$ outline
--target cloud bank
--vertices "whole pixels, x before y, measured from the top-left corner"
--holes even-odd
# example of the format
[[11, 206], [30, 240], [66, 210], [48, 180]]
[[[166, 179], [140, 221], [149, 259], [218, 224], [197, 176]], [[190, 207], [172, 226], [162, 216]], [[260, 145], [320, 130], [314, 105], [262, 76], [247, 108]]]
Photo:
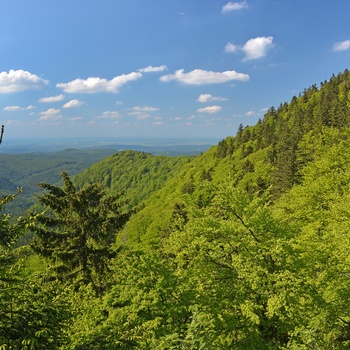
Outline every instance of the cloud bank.
[[173, 80], [189, 85], [215, 84], [225, 83], [234, 80], [245, 81], [249, 80], [249, 75], [241, 73], [237, 73], [236, 71], [232, 71], [216, 72], [196, 69], [188, 73], [184, 73], [184, 69], [181, 69], [174, 72], [174, 74], [164, 75], [159, 79], [163, 82], [168, 82]]
[[8, 72], [0, 72], [0, 93], [11, 93], [23, 91], [31, 89], [38, 89], [50, 82], [41, 78], [36, 75], [24, 70], [11, 70]]

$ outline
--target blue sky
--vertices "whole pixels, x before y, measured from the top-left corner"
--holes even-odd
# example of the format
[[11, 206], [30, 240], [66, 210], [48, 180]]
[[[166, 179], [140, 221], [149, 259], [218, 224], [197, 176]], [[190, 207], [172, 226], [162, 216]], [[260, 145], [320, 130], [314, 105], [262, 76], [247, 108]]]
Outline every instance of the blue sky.
[[324, 81], [350, 67], [350, 26], [349, 22], [350, 0], [250, 0], [244, 1], [194, 0], [2, 0], [1, 5], [0, 38], [0, 123], [5, 125], [5, 136], [10, 138], [47, 137], [123, 137], [222, 138], [235, 134], [240, 123], [247, 125], [255, 124], [271, 106], [277, 107], [310, 86]]

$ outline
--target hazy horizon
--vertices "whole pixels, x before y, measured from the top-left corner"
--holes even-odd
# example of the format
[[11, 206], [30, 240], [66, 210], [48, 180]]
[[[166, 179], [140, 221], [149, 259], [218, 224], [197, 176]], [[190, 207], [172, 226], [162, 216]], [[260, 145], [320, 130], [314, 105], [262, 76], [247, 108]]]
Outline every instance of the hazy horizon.
[[108, 148], [119, 150], [123, 150], [127, 149], [134, 150], [142, 150], [150, 152], [153, 151], [158, 153], [162, 150], [170, 150], [177, 151], [186, 150], [191, 151], [198, 150], [194, 153], [199, 153], [206, 150], [211, 146], [215, 145], [221, 140], [213, 138], [165, 138], [111, 137], [46, 137], [41, 137], [24, 138], [8, 139], [4, 139], [0, 147], [0, 153], [16, 153], [39, 152], [43, 153], [50, 152], [55, 152], [71, 148], [79, 149], [83, 150], [87, 149]]

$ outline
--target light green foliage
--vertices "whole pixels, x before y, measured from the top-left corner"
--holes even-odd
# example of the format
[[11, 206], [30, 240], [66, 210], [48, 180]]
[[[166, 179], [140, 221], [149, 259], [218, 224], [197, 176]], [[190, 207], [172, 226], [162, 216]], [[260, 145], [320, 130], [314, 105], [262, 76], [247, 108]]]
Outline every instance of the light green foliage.
[[166, 246], [166, 252], [177, 255], [175, 259], [179, 274], [187, 281], [187, 288], [194, 291], [195, 295], [193, 302], [200, 316], [192, 321], [191, 327], [211, 330], [202, 334], [202, 341], [218, 349], [230, 348], [245, 349], [249, 346], [264, 349], [270, 346], [277, 348], [285, 343], [291, 326], [287, 321], [289, 316], [286, 307], [290, 302], [283, 291], [287, 284], [293, 285], [295, 277], [293, 270], [289, 268], [292, 261], [294, 252], [290, 244], [290, 233], [278, 225], [272, 218], [262, 199], [248, 197], [242, 191], [223, 187], [215, 191], [216, 195], [209, 206], [203, 209], [192, 211], [192, 217], [184, 230], [172, 233]]
[[169, 178], [176, 176], [178, 169], [192, 159], [191, 157], [182, 157], [154, 156], [148, 153], [131, 151], [121, 151], [105, 159], [90, 167], [74, 178], [74, 182], [79, 189], [89, 184], [97, 182], [103, 183], [107, 188], [113, 192], [126, 191], [126, 196], [131, 199], [130, 206], [132, 207], [140, 203], [144, 200], [152, 193], [160, 189]]
[[116, 258], [113, 270], [113, 274], [117, 283], [100, 299], [94, 302], [94, 306], [89, 302], [78, 303], [80, 311], [73, 326], [72, 341], [76, 346], [88, 349], [93, 348], [120, 349], [164, 349], [177, 348], [182, 333], [190, 314], [187, 308], [187, 294], [177, 288], [178, 283], [170, 265], [158, 253], [129, 252], [121, 255]]
[[305, 148], [309, 147], [315, 149], [313, 153], [315, 160], [303, 169], [303, 181], [301, 185], [292, 189], [288, 195], [282, 197], [279, 206], [280, 221], [288, 221], [300, 232], [296, 239], [296, 244], [300, 250], [304, 267], [301, 271], [305, 280], [312, 285], [317, 294], [313, 295], [316, 311], [299, 336], [324, 348], [339, 348], [347, 348], [350, 344], [350, 335], [349, 331], [350, 311], [348, 303], [350, 286], [349, 244], [350, 212], [348, 206], [350, 195], [349, 189], [350, 183], [350, 173], [349, 169], [350, 157], [349, 131], [341, 132], [326, 128], [318, 139], [309, 136], [305, 142]]

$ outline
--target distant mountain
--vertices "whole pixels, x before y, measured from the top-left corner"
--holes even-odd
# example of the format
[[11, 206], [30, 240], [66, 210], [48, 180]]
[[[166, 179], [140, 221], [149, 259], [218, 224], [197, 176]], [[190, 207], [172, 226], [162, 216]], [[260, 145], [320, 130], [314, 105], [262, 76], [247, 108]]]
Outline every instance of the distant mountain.
[[0, 148], [0, 153], [12, 154], [25, 153], [52, 153], [69, 148], [73, 148], [82, 150], [99, 149], [112, 149], [116, 151], [131, 150], [146, 152], [159, 155], [169, 155], [173, 156], [180, 155], [191, 155], [198, 154], [205, 151], [210, 147], [218, 142], [218, 139], [160, 139], [138, 138], [89, 138], [77, 137], [75, 138], [57, 139], [53, 138], [21, 139], [5, 139]]
[[9, 203], [6, 208], [11, 215], [18, 215], [28, 209], [35, 201], [35, 196], [40, 190], [38, 186], [39, 182], [57, 183], [60, 179], [60, 173], [65, 170], [71, 175], [77, 174], [94, 163], [114, 153], [116, 150], [106, 149], [85, 150], [71, 149], [67, 149], [53, 153], [42, 153], [0, 154], [0, 162], [1, 166], [0, 177], [0, 196], [12, 194], [16, 192], [18, 188], [23, 188], [23, 192], [17, 197], [15, 202]]

